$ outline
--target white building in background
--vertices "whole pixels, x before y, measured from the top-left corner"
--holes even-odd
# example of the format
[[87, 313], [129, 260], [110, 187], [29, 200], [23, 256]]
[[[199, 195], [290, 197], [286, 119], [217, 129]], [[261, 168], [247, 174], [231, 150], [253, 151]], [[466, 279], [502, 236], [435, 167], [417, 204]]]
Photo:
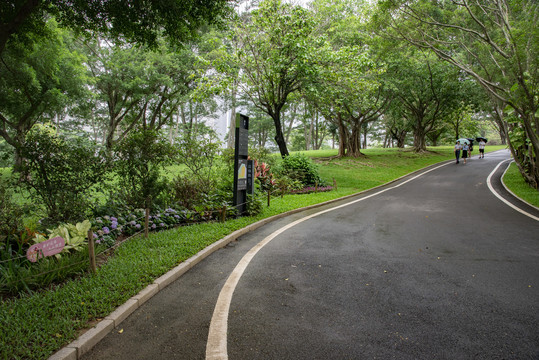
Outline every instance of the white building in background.
[[211, 118], [203, 118], [204, 123], [209, 127], [213, 129], [217, 134], [220, 141], [225, 141], [228, 133], [230, 113], [230, 110], [224, 113], [216, 114], [214, 115], [219, 115]]

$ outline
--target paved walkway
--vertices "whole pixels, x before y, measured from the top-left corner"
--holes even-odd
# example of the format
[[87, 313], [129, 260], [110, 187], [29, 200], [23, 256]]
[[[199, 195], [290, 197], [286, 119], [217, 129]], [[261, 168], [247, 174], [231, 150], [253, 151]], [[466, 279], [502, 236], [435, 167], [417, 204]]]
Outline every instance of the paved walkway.
[[[237, 241], [223, 240], [225, 247], [202, 260], [204, 253], [173, 270], [102, 322], [83, 339], [62, 350], [55, 358], [110, 359], [371, 359], [533, 358], [539, 356], [539, 278], [539, 210], [522, 204], [505, 194], [529, 215], [517, 211], [492, 194], [491, 189], [504, 190], [496, 179], [504, 167], [496, 168], [509, 154], [502, 150], [483, 159], [472, 158], [467, 164], [436, 166], [386, 186], [337, 202], [283, 217], [242, 235]], [[228, 298], [219, 316], [213, 315], [219, 298]], [[230, 290], [230, 274], [237, 279]], [[219, 318], [227, 323], [219, 325]]]

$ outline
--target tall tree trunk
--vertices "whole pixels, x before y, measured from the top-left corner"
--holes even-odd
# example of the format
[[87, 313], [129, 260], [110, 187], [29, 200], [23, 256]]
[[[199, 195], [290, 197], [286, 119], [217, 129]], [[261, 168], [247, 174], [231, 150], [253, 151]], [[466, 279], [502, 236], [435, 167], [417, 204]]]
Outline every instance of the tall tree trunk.
[[305, 148], [308, 152], [311, 148], [313, 136], [313, 126], [314, 120], [311, 116], [310, 120], [307, 115], [307, 106], [305, 103], [304, 108], [304, 119], [305, 119], [307, 123], [306, 123], [304, 128], [305, 136]]
[[414, 132], [414, 151], [419, 152], [427, 151], [426, 150], [426, 144], [425, 135], [423, 131], [422, 130], [424, 129], [416, 129]]
[[282, 129], [282, 126], [280, 118], [280, 111], [275, 111], [272, 115], [276, 132], [275, 138], [274, 138], [279, 148], [280, 153], [283, 158], [289, 155], [286, 142], [284, 136]]
[[340, 113], [338, 116], [338, 120], [339, 142], [339, 146], [338, 157], [342, 157], [346, 156], [347, 142], [348, 136], [348, 132], [344, 123], [342, 120]]
[[348, 150], [348, 154], [346, 155], [353, 157], [359, 157], [362, 155], [360, 149], [361, 151], [361, 127], [356, 124], [352, 127], [352, 129], [348, 142], [347, 146]]
[[293, 126], [297, 113], [297, 105], [292, 105], [291, 108], [290, 120], [288, 122], [288, 126], [286, 126], [287, 121], [283, 121], [283, 126], [285, 126], [285, 141], [288, 145], [290, 137], [290, 136]]

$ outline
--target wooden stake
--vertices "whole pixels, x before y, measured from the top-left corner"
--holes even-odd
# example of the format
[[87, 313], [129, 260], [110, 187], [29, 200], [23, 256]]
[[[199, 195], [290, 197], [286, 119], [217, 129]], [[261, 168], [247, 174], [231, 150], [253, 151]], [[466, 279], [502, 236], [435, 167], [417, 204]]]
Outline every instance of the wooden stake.
[[92, 230], [88, 230], [88, 247], [89, 251], [90, 267], [91, 272], [94, 274], [96, 273], [96, 263], [95, 248], [95, 244], [94, 235]]
[[150, 210], [151, 209], [147, 208], [145, 210], [145, 230], [144, 235], [147, 239], [148, 236], [149, 228], [149, 218]]
[[223, 224], [226, 220], [226, 213], [227, 209], [226, 205], [222, 208], [221, 215], [221, 222], [223, 222]]

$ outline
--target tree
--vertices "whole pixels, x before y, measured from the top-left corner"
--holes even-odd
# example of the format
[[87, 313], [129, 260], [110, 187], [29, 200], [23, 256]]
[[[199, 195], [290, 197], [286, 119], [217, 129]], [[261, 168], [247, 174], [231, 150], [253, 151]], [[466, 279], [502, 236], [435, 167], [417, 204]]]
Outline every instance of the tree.
[[104, 121], [105, 144], [110, 150], [116, 141], [125, 137], [131, 130], [140, 125], [145, 129], [159, 130], [163, 126], [172, 122], [172, 117], [183, 104], [195, 85], [198, 62], [192, 50], [186, 46], [179, 49], [169, 48], [162, 40], [156, 49], [152, 50], [145, 47], [138, 47], [122, 44], [108, 44], [103, 40], [86, 43], [89, 55], [87, 64], [95, 80], [94, 90], [98, 96], [98, 101], [102, 102], [107, 110], [107, 115]]
[[392, 106], [400, 109], [394, 110], [392, 114], [400, 114], [406, 121], [414, 136], [413, 142], [414, 150], [418, 152], [426, 151], [426, 140], [429, 133], [434, 132], [442, 126], [442, 122], [460, 105], [461, 101], [465, 101], [462, 86], [466, 79], [461, 79], [457, 70], [440, 61], [428, 53], [416, 52], [405, 49], [394, 58], [389, 66], [388, 72], [392, 86], [394, 100]]
[[2, 54], [7, 43], [15, 36], [23, 36], [28, 32], [35, 33], [44, 26], [50, 14], [56, 16], [60, 23], [82, 33], [95, 32], [115, 37], [119, 37], [142, 44], [156, 45], [158, 38], [163, 32], [176, 42], [190, 41], [196, 34], [196, 30], [206, 23], [217, 23], [230, 14], [232, 0], [171, 0], [128, 3], [122, 0], [46, 0], [5, 0], [0, 3], [1, 22], [0, 27], [0, 55]]
[[61, 136], [51, 127], [38, 124], [30, 130], [20, 151], [25, 160], [15, 169], [21, 173], [20, 181], [22, 185], [29, 190], [32, 198], [36, 199], [36, 204], [43, 204], [46, 209], [48, 225], [55, 224], [61, 221], [82, 221], [89, 212], [91, 201], [91, 194], [97, 184], [109, 179], [108, 175], [110, 162], [97, 146], [86, 139], [78, 137], [72, 138]]
[[310, 35], [314, 24], [307, 11], [302, 7], [283, 3], [279, 0], [266, 0], [261, 2], [259, 8], [243, 17], [243, 21], [238, 24], [235, 29], [235, 40], [237, 44], [237, 56], [241, 69], [241, 78], [240, 87], [255, 105], [269, 115], [273, 120], [276, 132], [275, 140], [283, 157], [289, 154], [284, 136], [281, 117], [283, 108], [287, 102], [290, 95], [300, 89], [304, 79], [311, 70], [308, 59]]
[[[510, 147], [519, 169], [526, 181], [537, 189], [539, 182], [539, 120], [538, 116], [539, 102], [537, 91], [539, 84], [539, 29], [536, 22], [539, 15], [539, 5], [536, 0], [510, 0], [458, 1], [450, 0], [433, 2], [424, 0], [407, 1], [399, 0], [379, 1], [380, 11], [377, 15], [385, 22], [391, 26], [395, 34], [417, 47], [427, 49], [475, 79], [485, 90], [493, 100], [493, 106], [498, 109], [497, 113], [500, 127], [518, 129], [519, 137], [508, 138]], [[505, 112], [506, 118], [500, 108], [509, 107]]]
[[38, 121], [44, 117], [52, 118], [55, 114], [62, 112], [71, 104], [75, 98], [84, 92], [84, 86], [87, 81], [82, 55], [68, 46], [71, 41], [67, 31], [59, 29], [54, 20], [49, 20], [39, 36], [27, 33], [25, 41], [13, 41], [0, 55], [0, 126], [0, 134], [9, 144], [15, 148], [15, 163], [20, 164], [19, 148], [24, 142], [25, 137], [28, 132]]
[[322, 39], [326, 39], [325, 43], [316, 49], [315, 71], [303, 91], [306, 97], [323, 115], [327, 120], [334, 123], [339, 130], [339, 156], [361, 156], [362, 136], [364, 127], [368, 124], [377, 120], [387, 105], [387, 98], [383, 96], [380, 74], [384, 72], [384, 65], [372, 61], [373, 55], [368, 41], [369, 35], [366, 30], [365, 18], [369, 15], [370, 5], [366, 2], [361, 0], [353, 1], [334, 1], [317, 0], [312, 5], [318, 25], [317, 32]]
[[120, 188], [122, 190], [120, 194], [128, 204], [134, 208], [151, 208], [157, 204], [160, 206], [166, 205], [168, 199], [162, 200], [161, 198], [168, 188], [168, 184], [167, 179], [161, 176], [163, 170], [166, 165], [170, 164], [175, 155], [174, 149], [157, 131], [150, 129], [143, 129], [139, 127], [115, 144], [115, 169], [119, 176]]
[[304, 90], [305, 96], [323, 115], [329, 121], [335, 123], [339, 130], [339, 156], [351, 156], [356, 157], [361, 156], [361, 138], [364, 125], [377, 120], [384, 110], [388, 102], [382, 91], [383, 85], [379, 76], [383, 69], [371, 61], [369, 52], [362, 46], [344, 46], [336, 50], [329, 44], [318, 50], [317, 76], [312, 78]]

